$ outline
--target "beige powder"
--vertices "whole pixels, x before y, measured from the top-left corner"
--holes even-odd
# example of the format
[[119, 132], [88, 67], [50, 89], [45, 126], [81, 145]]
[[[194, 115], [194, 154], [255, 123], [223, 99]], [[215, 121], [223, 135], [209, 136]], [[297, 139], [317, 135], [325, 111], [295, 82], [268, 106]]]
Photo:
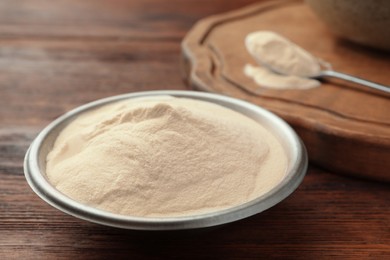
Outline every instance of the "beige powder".
[[249, 34], [246, 38], [245, 43], [248, 50], [253, 57], [261, 64], [266, 64], [282, 74], [306, 77], [317, 75], [321, 70], [319, 60], [303, 49], [287, 39], [276, 33], [268, 31], [257, 31]]
[[259, 124], [251, 119], [224, 107], [206, 102], [189, 99], [161, 96], [156, 98], [134, 99], [113, 104], [82, 114], [67, 126], [59, 135], [52, 150], [48, 155], [46, 172], [50, 182], [59, 190], [73, 199], [100, 209], [124, 215], [155, 217], [172, 217], [203, 213], [231, 207], [248, 201], [268, 191], [277, 185], [285, 176], [287, 161], [283, 148], [273, 135]]
[[[257, 62], [259, 66], [256, 68], [248, 64], [244, 69], [244, 73], [253, 79], [258, 85], [269, 88], [282, 89], [306, 89], [316, 87], [321, 84], [318, 80], [306, 78], [319, 74], [321, 70], [321, 65], [324, 63], [297, 45], [280, 35], [270, 31], [259, 31], [248, 34], [245, 40], [245, 44], [248, 51]], [[275, 71], [281, 74], [274, 73]]]
[[258, 85], [265, 87], [276, 89], [307, 89], [316, 87], [320, 86], [320, 82], [316, 80], [298, 77], [296, 76], [285, 76], [274, 73], [264, 68], [259, 66], [255, 66], [248, 64], [244, 68], [244, 74], [249, 77], [253, 79]]

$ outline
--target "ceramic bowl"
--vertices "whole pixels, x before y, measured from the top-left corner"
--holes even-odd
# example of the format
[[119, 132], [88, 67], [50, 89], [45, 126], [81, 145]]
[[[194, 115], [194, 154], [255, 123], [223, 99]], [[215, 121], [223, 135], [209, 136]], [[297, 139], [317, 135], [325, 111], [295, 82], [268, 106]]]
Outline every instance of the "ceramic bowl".
[[365, 0], [306, 0], [306, 2], [321, 20], [323, 20], [328, 26], [330, 30], [342, 37], [358, 43], [372, 47], [390, 51], [390, 1], [386, 0], [377, 0], [373, 1]]

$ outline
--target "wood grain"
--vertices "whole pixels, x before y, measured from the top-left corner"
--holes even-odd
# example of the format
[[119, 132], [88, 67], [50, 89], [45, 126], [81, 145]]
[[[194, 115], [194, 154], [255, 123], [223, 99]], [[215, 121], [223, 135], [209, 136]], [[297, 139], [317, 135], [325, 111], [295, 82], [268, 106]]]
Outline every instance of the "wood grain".
[[203, 90], [221, 93], [248, 100], [271, 110], [284, 118], [295, 127], [307, 146], [312, 161], [326, 168], [356, 175], [390, 182], [390, 163], [387, 159], [390, 155], [390, 95], [383, 92], [377, 92], [338, 81], [328, 81], [323, 83], [321, 87], [308, 90], [274, 90], [260, 87], [250, 78], [244, 75], [243, 69], [246, 64], [256, 64], [247, 51], [244, 44], [245, 38], [249, 33], [260, 30], [269, 30], [282, 34], [318, 57], [332, 63], [335, 69], [358, 76], [373, 79], [386, 85], [390, 85], [390, 78], [387, 71], [390, 66], [390, 54], [349, 44], [335, 37], [314, 15], [302, 1], [285, 0], [283, 1], [265, 1], [231, 12], [205, 18], [200, 21], [192, 28], [183, 41], [182, 45], [185, 77], [193, 87]]
[[0, 259], [173, 259], [267, 259], [271, 258], [290, 259], [327, 259], [331, 258], [348, 259], [385, 259], [390, 257], [390, 190], [388, 185], [339, 176], [312, 166], [299, 189], [286, 200], [266, 212], [245, 220], [213, 229], [188, 232], [136, 232], [105, 227], [85, 222], [64, 214], [48, 205], [36, 196], [29, 187], [23, 175], [23, 157], [30, 143], [43, 127], [55, 118], [68, 110], [91, 100], [128, 92], [158, 89], [187, 89], [179, 74], [180, 46], [181, 39], [197, 20], [212, 14], [232, 10], [255, 1], [221, 0], [208, 1], [118, 0], [114, 1], [38, 0], [0, 1]]

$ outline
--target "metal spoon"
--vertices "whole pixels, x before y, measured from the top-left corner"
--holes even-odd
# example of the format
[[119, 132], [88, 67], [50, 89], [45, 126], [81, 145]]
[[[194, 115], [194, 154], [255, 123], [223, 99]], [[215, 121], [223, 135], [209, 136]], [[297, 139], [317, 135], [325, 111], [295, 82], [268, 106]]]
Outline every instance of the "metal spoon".
[[390, 93], [390, 86], [387, 86], [379, 84], [374, 82], [359, 78], [358, 77], [328, 69], [329, 70], [323, 70], [317, 75], [311, 76], [311, 78], [321, 79], [322, 78], [327, 77], [331, 77], [341, 79], [347, 81], [353, 82], [363, 86], [378, 90], [383, 91], [387, 93]]
[[[315, 75], [307, 76], [308, 78], [319, 79], [330, 77], [336, 78], [355, 83], [367, 87], [377, 90], [384, 91], [382, 92], [390, 93], [390, 86], [388, 86], [380, 84], [353, 76], [351, 75], [339, 72], [333, 70], [330, 64], [325, 62], [321, 60], [318, 60], [319, 64], [324, 68], [319, 73]], [[268, 64], [262, 60], [259, 60], [259, 57], [256, 57], [256, 60], [266, 67], [272, 71], [282, 75], [290, 75], [285, 72], [286, 71], [281, 71], [281, 70], [269, 64]]]

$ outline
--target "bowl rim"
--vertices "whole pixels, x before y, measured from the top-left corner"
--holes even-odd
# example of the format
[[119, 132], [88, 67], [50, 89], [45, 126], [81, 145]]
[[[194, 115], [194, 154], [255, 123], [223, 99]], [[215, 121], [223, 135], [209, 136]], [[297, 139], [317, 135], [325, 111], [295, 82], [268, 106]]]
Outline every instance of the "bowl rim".
[[[100, 99], [77, 107], [57, 118], [44, 128], [33, 141], [26, 153], [24, 163], [25, 178], [32, 189], [39, 197], [52, 206], [68, 214], [81, 219], [103, 225], [127, 229], [144, 230], [176, 230], [201, 228], [219, 225], [242, 219], [259, 213], [273, 206], [288, 197], [301, 183], [306, 173], [308, 165], [308, 158], [305, 146], [293, 129], [282, 119], [266, 109], [242, 100], [218, 94], [184, 90], [157, 90], [129, 93]], [[128, 99], [167, 95], [175, 97], [189, 98], [206, 101], [222, 105], [245, 115], [245, 114], [225, 105], [229, 104], [256, 114], [269, 122], [276, 128], [280, 129], [287, 138], [290, 148], [294, 155], [293, 162], [284, 179], [269, 191], [262, 195], [248, 202], [226, 209], [201, 214], [175, 217], [140, 217], [120, 215], [95, 208], [76, 201], [68, 197], [53, 187], [46, 178], [39, 167], [39, 154], [43, 143], [53, 130], [59, 127], [65, 127], [72, 118], [88, 110], [111, 103]]]

